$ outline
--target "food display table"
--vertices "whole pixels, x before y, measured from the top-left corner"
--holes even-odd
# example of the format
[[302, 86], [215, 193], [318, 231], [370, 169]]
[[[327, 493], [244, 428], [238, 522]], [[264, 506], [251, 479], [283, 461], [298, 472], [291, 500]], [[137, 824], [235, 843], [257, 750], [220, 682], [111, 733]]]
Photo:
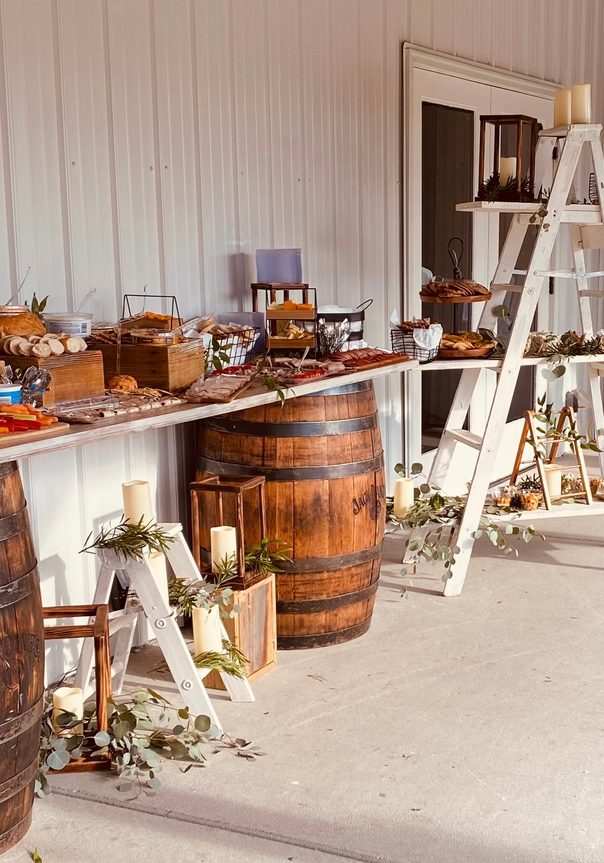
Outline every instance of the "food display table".
[[[74, 425], [61, 434], [42, 435], [33, 440], [22, 441], [15, 439], [8, 441], [0, 440], [0, 463], [71, 448], [152, 429], [159, 429], [279, 402], [279, 396], [259, 383], [231, 402], [198, 405], [192, 404], [176, 406], [131, 417], [118, 418], [113, 417], [91, 425]], [[284, 391], [285, 399], [308, 395], [362, 381], [378, 379], [394, 373], [399, 373], [418, 368], [419, 364], [415, 359], [397, 364], [360, 371], [297, 385]]]

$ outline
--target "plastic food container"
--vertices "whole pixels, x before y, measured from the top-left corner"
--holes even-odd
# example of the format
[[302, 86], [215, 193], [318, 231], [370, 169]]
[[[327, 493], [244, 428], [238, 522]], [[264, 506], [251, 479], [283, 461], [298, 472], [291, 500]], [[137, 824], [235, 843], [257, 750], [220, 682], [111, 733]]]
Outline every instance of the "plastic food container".
[[21, 397], [21, 386], [17, 384], [0, 384], [0, 404], [19, 404]]
[[10, 316], [29, 312], [31, 311], [29, 307], [24, 305], [10, 305], [6, 306], [0, 306], [0, 316]]
[[46, 328], [49, 333], [63, 333], [67, 335], [90, 336], [92, 325], [92, 314], [86, 313], [44, 313], [43, 318]]

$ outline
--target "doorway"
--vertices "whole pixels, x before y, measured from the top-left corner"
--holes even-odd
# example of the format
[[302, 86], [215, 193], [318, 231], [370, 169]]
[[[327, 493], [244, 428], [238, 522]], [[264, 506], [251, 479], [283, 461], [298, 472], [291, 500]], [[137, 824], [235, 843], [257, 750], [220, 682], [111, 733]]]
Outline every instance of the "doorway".
[[[403, 310], [405, 319], [428, 316], [442, 323], [445, 331], [476, 328], [481, 309], [480, 303], [457, 308], [454, 321], [450, 307], [424, 305], [419, 298], [423, 268], [440, 277], [452, 275], [452, 265], [447, 255], [447, 243], [454, 235], [463, 239], [464, 255], [461, 267], [464, 276], [489, 286], [500, 252], [500, 231], [497, 215], [456, 213], [455, 204], [474, 199], [478, 183], [478, 156], [480, 115], [486, 114], [520, 113], [536, 117], [545, 126], [551, 125], [556, 85], [453, 58], [410, 45], [404, 45], [404, 95], [403, 118], [404, 150], [403, 240]], [[404, 451], [407, 462], [419, 460], [428, 468], [437, 447], [460, 373], [455, 370], [430, 371], [425, 370], [405, 376], [404, 397]], [[484, 428], [496, 379], [495, 372], [483, 370], [470, 408], [468, 428], [479, 435]], [[534, 382], [529, 373], [519, 384], [510, 420], [533, 403]], [[538, 319], [548, 320], [549, 310], [540, 308]], [[460, 471], [467, 479], [470, 463]], [[474, 450], [463, 457], [475, 460]], [[547, 306], [548, 297], [539, 302]]]

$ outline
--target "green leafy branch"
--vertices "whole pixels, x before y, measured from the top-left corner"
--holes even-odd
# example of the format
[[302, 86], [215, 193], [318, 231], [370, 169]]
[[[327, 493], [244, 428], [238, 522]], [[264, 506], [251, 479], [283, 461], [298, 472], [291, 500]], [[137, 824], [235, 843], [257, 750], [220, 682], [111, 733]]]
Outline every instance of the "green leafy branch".
[[142, 517], [137, 523], [131, 522], [123, 518], [114, 526], [103, 526], [93, 539], [93, 531], [89, 534], [80, 553], [94, 553], [99, 549], [111, 550], [127, 558], [142, 560], [149, 551], [165, 553], [175, 538], [151, 520], [145, 524]]
[[[458, 528], [465, 510], [466, 498], [459, 496], [448, 496], [426, 483], [418, 489], [415, 502], [401, 519], [395, 518], [392, 503], [388, 507], [388, 518], [408, 533], [403, 558], [402, 575], [413, 574], [421, 562], [442, 563], [444, 570], [444, 581], [448, 578], [460, 549], [456, 542]], [[501, 515], [508, 514], [512, 517], [519, 515], [510, 508], [487, 504], [482, 512], [478, 529], [474, 535], [475, 540], [485, 535], [494, 547], [506, 554], [518, 554], [517, 548], [509, 544], [511, 539], [521, 539], [528, 543], [537, 533], [532, 525], [524, 528], [501, 521]], [[422, 469], [421, 465], [415, 464], [411, 467]]]
[[246, 554], [245, 559], [246, 569], [253, 573], [265, 575], [276, 572], [281, 572], [281, 563], [291, 562], [289, 555], [291, 549], [285, 541], [276, 538], [272, 539], [266, 538], [262, 538], [259, 544], [252, 546]]

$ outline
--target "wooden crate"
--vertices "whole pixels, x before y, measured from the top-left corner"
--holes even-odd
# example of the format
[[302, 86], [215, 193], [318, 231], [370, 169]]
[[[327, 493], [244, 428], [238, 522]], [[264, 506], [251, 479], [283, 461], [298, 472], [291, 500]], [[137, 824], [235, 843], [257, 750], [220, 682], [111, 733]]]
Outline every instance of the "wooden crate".
[[[240, 613], [234, 617], [224, 621], [225, 627], [230, 639], [244, 654], [248, 659], [247, 672], [248, 679], [252, 681], [276, 665], [276, 601], [275, 576], [272, 574], [246, 589], [234, 591], [233, 602], [240, 607]], [[212, 671], [204, 679], [204, 683], [207, 688], [225, 690], [224, 685], [218, 673]]]
[[[175, 345], [125, 344], [120, 345], [120, 358], [119, 373], [133, 376], [141, 386], [147, 386], [173, 392], [187, 388], [204, 373], [204, 348], [200, 339]], [[106, 383], [117, 372], [117, 360], [118, 346], [112, 344], [94, 343], [90, 346], [102, 353], [104, 362]]]
[[66, 354], [56, 357], [44, 358], [3, 356], [5, 362], [15, 368], [23, 369], [34, 366], [48, 370], [52, 378], [50, 389], [44, 394], [42, 402], [44, 406], [54, 405], [58, 403], [103, 395], [105, 391], [103, 356], [101, 352], [96, 350], [89, 350], [75, 354]]

